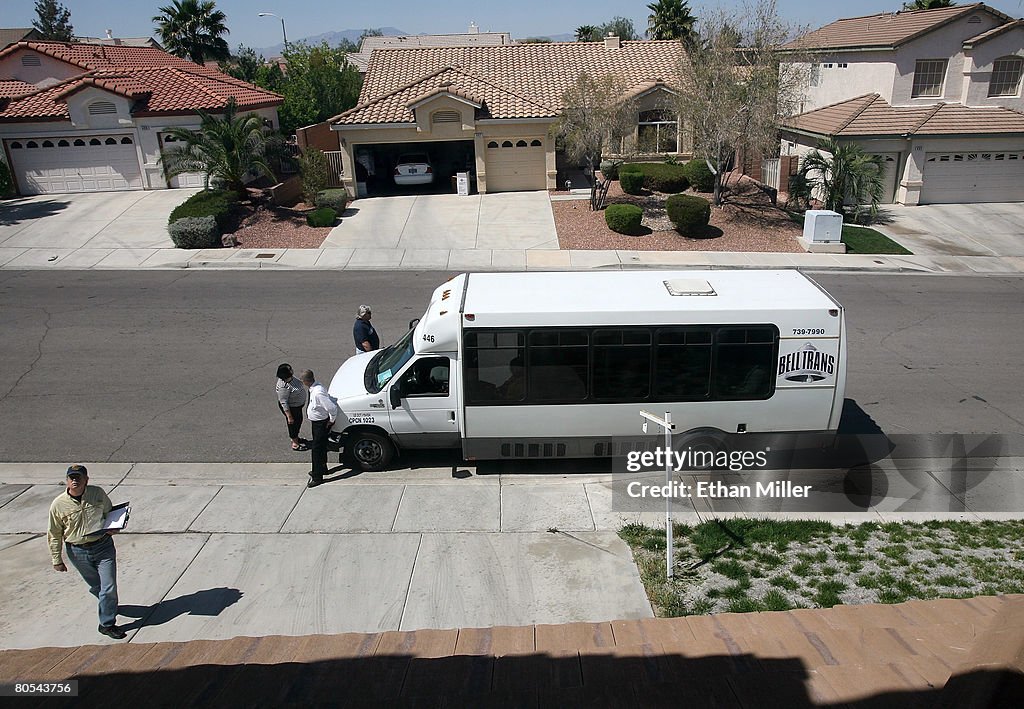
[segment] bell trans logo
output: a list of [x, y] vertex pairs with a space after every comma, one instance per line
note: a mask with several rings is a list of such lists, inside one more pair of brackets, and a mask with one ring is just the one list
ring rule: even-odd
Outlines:
[[779, 357], [777, 376], [783, 377], [786, 381], [804, 383], [821, 381], [835, 373], [835, 356], [825, 352], [821, 352], [810, 343], [806, 343], [803, 348], [788, 354], [784, 354]]

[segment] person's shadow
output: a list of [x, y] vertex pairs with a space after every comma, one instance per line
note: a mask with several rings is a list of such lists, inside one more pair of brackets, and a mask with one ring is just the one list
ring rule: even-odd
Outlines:
[[182, 615], [217, 616], [226, 608], [236, 603], [242, 598], [243, 594], [240, 590], [233, 588], [219, 587], [199, 591], [172, 599], [161, 601], [151, 606], [119, 605], [118, 614], [137, 620], [120, 627], [127, 632], [145, 627], [164, 624]]

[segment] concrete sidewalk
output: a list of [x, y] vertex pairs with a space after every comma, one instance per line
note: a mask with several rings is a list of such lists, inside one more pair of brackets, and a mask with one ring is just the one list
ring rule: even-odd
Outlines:
[[[89, 464], [91, 482], [106, 489], [114, 503], [132, 502], [130, 532], [118, 536], [120, 602], [133, 640], [149, 642], [318, 633], [366, 632], [647, 618], [653, 615], [629, 548], [615, 533], [624, 522], [664, 523], [663, 501], [644, 512], [622, 512], [613, 508], [611, 474], [536, 469], [530, 474], [503, 474], [498, 464], [405, 470], [357, 475], [341, 470], [324, 487], [306, 489], [306, 464]], [[61, 464], [0, 464], [0, 592], [6, 612], [0, 615], [0, 649], [103, 642], [94, 628], [95, 603], [74, 573], [56, 574], [50, 567], [44, 531], [49, 503], [62, 491]], [[758, 510], [757, 517], [828, 519], [836, 523], [936, 519], [1000, 519], [1024, 517], [1024, 458], [979, 461], [979, 481], [964, 493], [939, 474], [929, 459], [896, 467], [877, 464], [870, 474], [887, 493], [865, 511], [854, 508], [833, 473], [799, 472], [834, 500], [830, 512]], [[740, 514], [730, 500], [700, 500], [677, 504], [673, 520], [688, 524]], [[141, 620], [158, 603], [159, 607], [143, 626]]]

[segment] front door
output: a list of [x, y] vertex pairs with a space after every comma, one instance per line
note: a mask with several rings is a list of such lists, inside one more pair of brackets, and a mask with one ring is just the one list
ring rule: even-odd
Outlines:
[[457, 367], [452, 367], [450, 358], [441, 356], [431, 356], [413, 360], [392, 386], [398, 386], [401, 393], [401, 400], [397, 408], [389, 408], [392, 428], [400, 445], [410, 448], [438, 448], [457, 447], [460, 439], [456, 414], [457, 401], [454, 383], [451, 378], [457, 375]]

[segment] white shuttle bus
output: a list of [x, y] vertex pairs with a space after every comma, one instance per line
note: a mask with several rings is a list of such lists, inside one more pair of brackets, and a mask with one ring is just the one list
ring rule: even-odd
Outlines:
[[815, 282], [796, 270], [667, 271], [482, 273], [458, 275], [436, 289], [424, 314], [397, 343], [376, 352], [354, 355], [341, 366], [328, 388], [343, 410], [336, 423], [349, 465], [360, 470], [383, 470], [400, 450], [459, 447], [465, 459], [562, 458], [614, 455], [613, 437], [638, 437], [642, 408], [659, 414], [670, 411], [678, 430], [773, 433], [836, 432], [842, 409], [846, 375], [846, 333], [843, 307]]

